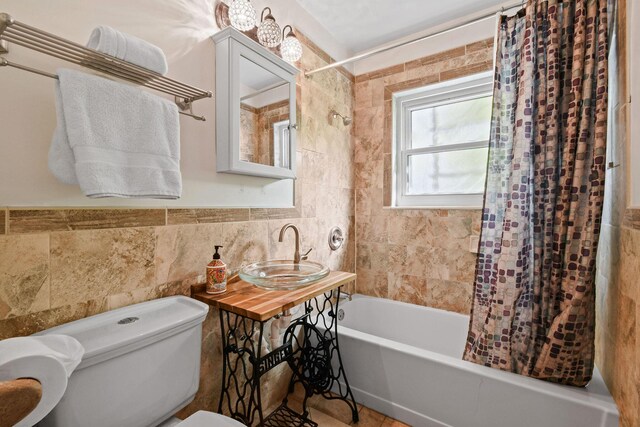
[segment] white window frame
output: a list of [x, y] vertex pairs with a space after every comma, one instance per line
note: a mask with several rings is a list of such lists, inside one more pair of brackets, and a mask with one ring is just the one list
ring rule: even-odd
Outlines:
[[420, 148], [411, 148], [411, 111], [483, 97], [493, 94], [493, 75], [490, 71], [423, 87], [393, 94], [393, 133], [394, 137], [393, 150], [393, 198], [395, 207], [454, 208], [482, 208], [483, 200], [483, 193], [444, 194], [434, 195], [406, 195], [408, 174], [407, 166], [408, 160], [411, 155], [488, 147], [489, 140], [470, 142], [443, 146]]
[[273, 123], [274, 157], [274, 166], [284, 168], [289, 168], [290, 166], [289, 156], [290, 150], [289, 151], [290, 141], [290, 131], [289, 126], [290, 122], [289, 119]]

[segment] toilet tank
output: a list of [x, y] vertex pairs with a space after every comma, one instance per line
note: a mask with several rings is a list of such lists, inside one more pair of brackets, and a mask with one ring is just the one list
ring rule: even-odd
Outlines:
[[149, 427], [158, 425], [194, 399], [199, 383], [202, 324], [208, 311], [207, 305], [193, 299], [181, 296], [155, 300], [115, 310], [69, 323], [42, 332], [37, 335], [64, 334], [76, 338], [85, 348], [85, 357], [70, 377], [64, 397], [54, 409], [38, 426], [47, 427]]

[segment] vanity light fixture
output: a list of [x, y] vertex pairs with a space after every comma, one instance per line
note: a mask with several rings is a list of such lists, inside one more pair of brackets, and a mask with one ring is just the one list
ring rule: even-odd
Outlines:
[[229, 4], [228, 15], [231, 25], [241, 31], [248, 31], [253, 29], [256, 24], [256, 11], [250, 1], [251, 0], [234, 0]]
[[[303, 52], [302, 44], [295, 34], [291, 25], [286, 25], [280, 34], [280, 28], [272, 14], [270, 7], [266, 7], [262, 10], [260, 22], [256, 28], [257, 20], [256, 11], [249, 0], [216, 0], [217, 4], [215, 8], [215, 18], [219, 28], [223, 29], [231, 26], [242, 32], [248, 37], [266, 47], [289, 63], [295, 63], [301, 59]], [[278, 50], [273, 49], [279, 46]]]
[[[283, 39], [281, 43], [280, 48], [281, 57], [288, 62], [292, 63], [298, 61], [302, 56], [303, 52], [302, 45], [298, 39], [295, 35], [291, 26], [288, 25], [284, 27], [282, 35]], [[287, 34], [287, 27], [290, 30]]]
[[[261, 21], [257, 30], [257, 36], [259, 41], [263, 46], [271, 48], [277, 47], [280, 43], [282, 39], [281, 30], [274, 18], [269, 7], [265, 7], [262, 12], [261, 17]], [[268, 11], [266, 18], [264, 13]]]

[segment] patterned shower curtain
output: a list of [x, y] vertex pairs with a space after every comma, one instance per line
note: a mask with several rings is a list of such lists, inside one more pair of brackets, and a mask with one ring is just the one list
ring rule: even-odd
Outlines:
[[564, 384], [585, 386], [592, 376], [594, 360], [595, 296], [594, 290], [596, 253], [603, 205], [607, 116], [607, 0], [529, 0], [524, 10], [512, 17], [502, 17], [498, 33], [491, 139], [480, 246], [476, 269], [471, 318], [464, 359], [487, 366]]

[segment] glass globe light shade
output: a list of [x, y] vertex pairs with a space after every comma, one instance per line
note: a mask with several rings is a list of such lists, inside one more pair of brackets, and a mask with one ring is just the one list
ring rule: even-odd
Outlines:
[[254, 28], [256, 23], [256, 12], [249, 0], [233, 0], [229, 6], [228, 14], [231, 25], [241, 31], [248, 31]]
[[[278, 46], [282, 39], [281, 30], [275, 19], [271, 14], [270, 8], [266, 7], [262, 13], [262, 18], [257, 30], [257, 36], [260, 43], [264, 46], [272, 48]], [[268, 14], [264, 18], [264, 14], [268, 9]]]
[[292, 63], [298, 61], [302, 57], [303, 51], [302, 45], [295, 35], [290, 34], [285, 37], [280, 46], [280, 51], [282, 58], [288, 62]]

